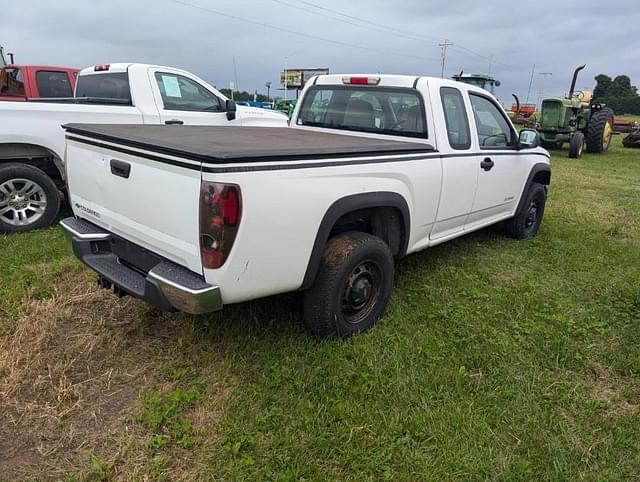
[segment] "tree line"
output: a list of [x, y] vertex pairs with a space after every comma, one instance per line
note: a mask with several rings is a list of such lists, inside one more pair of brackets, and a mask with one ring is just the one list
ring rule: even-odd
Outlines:
[[[234, 91], [233, 95], [233, 99], [237, 101], [254, 101], [254, 93], [250, 93], [246, 91]], [[257, 93], [256, 97], [256, 101], [261, 102], [268, 102], [271, 100], [266, 97], [268, 96], [258, 93]], [[224, 89], [219, 89], [222, 94], [229, 98], [232, 98], [231, 89], [223, 88]], [[274, 99], [272, 97], [271, 101]]]
[[626, 75], [619, 75], [612, 79], [609, 75], [601, 74], [595, 77], [597, 83], [594, 92], [594, 101], [605, 104], [613, 109], [616, 114], [629, 114], [640, 115], [640, 98], [637, 87], [632, 85], [630, 77]]

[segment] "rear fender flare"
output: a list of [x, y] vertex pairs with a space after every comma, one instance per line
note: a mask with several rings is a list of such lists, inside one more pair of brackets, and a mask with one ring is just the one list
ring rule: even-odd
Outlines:
[[389, 207], [398, 209], [401, 213], [404, 232], [401, 249], [399, 257], [405, 256], [407, 250], [410, 233], [410, 213], [408, 205], [404, 197], [398, 193], [382, 191], [383, 192], [373, 192], [350, 195], [337, 200], [327, 209], [318, 229], [301, 288], [306, 289], [312, 286], [319, 268], [323, 251], [333, 228], [338, 220], [344, 215], [357, 210], [368, 208], [378, 208]]

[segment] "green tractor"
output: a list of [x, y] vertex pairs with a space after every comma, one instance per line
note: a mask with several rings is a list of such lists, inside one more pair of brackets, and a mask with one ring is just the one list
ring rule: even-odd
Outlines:
[[489, 75], [485, 74], [465, 74], [462, 70], [460, 73], [452, 76], [454, 80], [476, 86], [488, 91], [492, 94], [495, 94], [494, 90], [501, 85], [500, 81]]
[[607, 151], [610, 145], [613, 133], [614, 113], [610, 108], [602, 104], [592, 102], [592, 93], [587, 91], [581, 91], [574, 95], [575, 86], [578, 74], [586, 65], [582, 65], [575, 70], [568, 96], [564, 98], [549, 98], [542, 101], [540, 125], [539, 129], [542, 146], [548, 149], [561, 149], [565, 142], [569, 142], [569, 158], [580, 158], [585, 144], [588, 153], [599, 153]]

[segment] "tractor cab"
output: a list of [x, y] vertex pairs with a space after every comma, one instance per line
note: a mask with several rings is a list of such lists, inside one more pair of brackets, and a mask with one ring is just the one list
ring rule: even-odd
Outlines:
[[452, 78], [457, 81], [465, 83], [476, 86], [488, 91], [492, 94], [496, 94], [494, 93], [495, 88], [500, 86], [500, 81], [489, 75], [485, 74], [465, 74], [461, 71], [460, 73], [453, 76]]

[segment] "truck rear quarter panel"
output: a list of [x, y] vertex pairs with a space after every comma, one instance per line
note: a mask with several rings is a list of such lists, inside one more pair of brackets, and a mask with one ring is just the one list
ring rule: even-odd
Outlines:
[[384, 191], [397, 193], [405, 199], [410, 212], [409, 250], [427, 237], [436, 214], [441, 182], [440, 159], [432, 157], [418, 160], [350, 165], [338, 165], [346, 159], [336, 160], [337, 165], [328, 167], [285, 169], [271, 165], [260, 171], [222, 174], [204, 173], [203, 180], [214, 182], [226, 182], [241, 185], [242, 217], [237, 237], [229, 257], [221, 269], [205, 270], [205, 277], [220, 284], [224, 304], [300, 289], [303, 282], [316, 236], [323, 218], [332, 204], [342, 198], [355, 194]]

